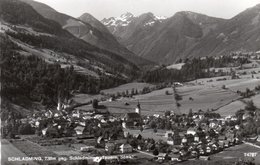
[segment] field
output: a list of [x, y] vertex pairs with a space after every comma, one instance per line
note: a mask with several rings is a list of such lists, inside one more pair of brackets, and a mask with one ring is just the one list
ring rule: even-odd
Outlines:
[[227, 105], [220, 108], [219, 108], [217, 112], [224, 116], [226, 116], [234, 114], [239, 110], [244, 108], [245, 106], [245, 105], [242, 101], [238, 100], [236, 101], [235, 101]]
[[126, 129], [123, 131], [130, 132], [128, 133], [132, 135], [136, 134], [140, 134], [143, 138], [148, 139], [148, 138], [152, 138], [156, 141], [158, 141], [162, 140], [166, 142], [167, 141], [167, 137], [165, 137], [165, 136], [166, 131], [164, 130], [160, 130], [159, 128], [155, 134], [153, 131], [153, 129], [145, 129], [142, 131], [139, 130], [141, 129]]
[[51, 152], [51, 151], [46, 149], [46, 148], [39, 145], [30, 141], [26, 140], [14, 140], [12, 143], [15, 147], [27, 155], [27, 156], [32, 157], [40, 157], [51, 156], [55, 156], [57, 155]]
[[240, 159], [241, 160], [249, 160], [247, 161], [254, 160], [250, 157], [245, 157], [244, 154], [247, 153], [253, 153], [257, 152], [258, 154], [258, 155], [255, 160], [256, 164], [259, 164], [260, 162], [258, 159], [259, 153], [259, 149], [248, 145], [246, 144], [242, 144], [240, 145], [234, 146], [226, 149], [223, 151], [216, 154], [210, 156], [211, 161], [196, 160], [192, 161], [188, 161], [180, 163], [177, 164], [184, 165], [209, 165], [207, 164], [216, 165], [226, 165], [233, 164]]
[[126, 91], [127, 89], [130, 93], [132, 89], [140, 91], [145, 87], [153, 87], [154, 85], [146, 83], [142, 83], [134, 82], [133, 83], [129, 83], [122, 85], [119, 86], [114, 88], [104, 90], [100, 91], [106, 94], [117, 94], [117, 92], [121, 92], [121, 93]]
[[[133, 98], [123, 98], [119, 100], [111, 102], [107, 102], [101, 103], [105, 105], [106, 105], [111, 113], [119, 114], [123, 114], [129, 112], [133, 112], [137, 106], [138, 102], [141, 104], [142, 114], [148, 114], [146, 115], [158, 113], [156, 114], [163, 114], [166, 110], [170, 110], [174, 109], [175, 105], [173, 101], [174, 100], [172, 95], [165, 95], [165, 91], [168, 90], [172, 90], [169, 88], [165, 88], [165, 89], [154, 91], [150, 93], [147, 94], [134, 96]], [[125, 105], [125, 103], [127, 103], [130, 105]]]
[[[1, 164], [6, 165], [16, 165], [22, 163], [19, 161], [14, 161], [12, 162], [8, 161], [8, 157], [26, 157], [27, 155], [21, 151], [17, 149], [14, 145], [7, 140], [3, 139], [1, 139]], [[24, 164], [37, 165], [39, 164], [33, 161], [23, 161]]]
[[[120, 100], [112, 102], [106, 102], [102, 104], [106, 105], [111, 113], [120, 113], [133, 112], [139, 101], [141, 105], [142, 114], [148, 115], [155, 114], [163, 114], [167, 111], [173, 110], [177, 113], [181, 112], [182, 113], [188, 113], [191, 108], [194, 112], [200, 109], [206, 111], [206, 110], [217, 109], [226, 105], [239, 98], [238, 94], [228, 90], [222, 89], [218, 87], [214, 87], [205, 85], [195, 85], [193, 86], [186, 86], [177, 88], [177, 92], [182, 96], [182, 100], [178, 102], [182, 105], [178, 108], [176, 108], [176, 102], [174, 98], [173, 92], [171, 88], [167, 88], [151, 92], [147, 94], [135, 96], [135, 97], [131, 99], [127, 98], [124, 98]], [[169, 91], [170, 95], [165, 94], [166, 91]], [[191, 96], [193, 100], [189, 100]], [[129, 105], [125, 105], [126, 101]]]
[[[167, 111], [173, 111], [177, 113], [188, 113], [191, 108], [195, 112], [201, 109], [201, 110], [205, 111], [210, 110], [214, 110], [218, 112], [223, 116], [232, 115], [237, 111], [244, 108], [245, 104], [238, 99], [242, 99], [237, 92], [238, 90], [243, 92], [246, 91], [246, 88], [253, 89], [260, 84], [260, 79], [252, 78], [252, 75], [244, 75], [239, 79], [233, 79], [229, 76], [209, 78], [200, 79], [186, 83], [182, 86], [176, 88], [179, 95], [182, 96], [182, 100], [179, 100], [180, 107], [177, 108], [176, 101], [174, 97], [172, 88], [166, 88], [159, 90], [154, 91], [148, 94], [136, 95], [132, 98], [122, 98], [112, 102], [106, 101], [99, 103], [106, 106], [111, 113], [121, 115], [130, 112], [134, 112], [136, 107], [139, 101], [141, 106], [141, 110], [143, 115], [163, 114]], [[134, 89], [141, 90], [145, 87], [151, 87], [155, 86], [150, 84], [144, 83], [128, 83], [115, 88], [107, 89], [102, 91], [103, 93], [108, 94], [115, 94], [118, 92], [131, 91], [134, 87]], [[74, 97], [75, 101], [79, 103], [85, 103], [95, 98], [101, 98], [103, 95], [96, 95], [92, 96], [90, 95], [79, 94]], [[252, 97], [252, 99], [258, 107], [260, 106], [259, 95]], [[82, 109], [89, 109], [91, 105], [87, 106], [79, 107]], [[166, 95], [166, 91], [168, 91], [169, 95]], [[222, 87], [225, 86], [225, 89]]]
[[99, 99], [103, 96], [101, 95], [95, 95], [81, 94], [76, 94], [73, 98], [74, 102], [75, 100], [76, 102], [81, 104], [84, 103], [88, 102], [94, 99]]

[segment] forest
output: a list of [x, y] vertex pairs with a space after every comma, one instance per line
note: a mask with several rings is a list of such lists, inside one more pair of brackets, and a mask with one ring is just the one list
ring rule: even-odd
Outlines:
[[1, 96], [7, 99], [12, 101], [14, 103], [21, 104], [21, 100], [29, 100], [37, 102], [40, 102], [44, 105], [56, 105], [58, 97], [62, 99], [69, 99], [73, 91], [91, 94], [97, 94], [100, 90], [117, 86], [121, 84], [126, 83], [126, 80], [115, 76], [100, 75], [100, 78], [96, 78], [91, 76], [79, 74], [76, 71], [75, 73], [73, 65], [67, 68], [63, 68], [57, 63], [52, 64], [50, 63], [46, 63], [44, 60], [32, 55], [28, 56], [24, 56], [19, 54], [20, 47], [13, 43], [6, 36], [1, 36], [1, 66], [2, 70], [1, 81], [2, 85]]
[[215, 73], [214, 71], [210, 71], [210, 68], [218, 68], [229, 67], [233, 67], [237, 66], [238, 67], [246, 63], [248, 63], [248, 60], [244, 58], [233, 59], [231, 56], [224, 56], [217, 59], [213, 57], [207, 57], [204, 59], [197, 58], [187, 59], [186, 58], [185, 63], [183, 66], [180, 70], [174, 69], [167, 69], [166, 66], [162, 66], [159, 68], [152, 70], [147, 71], [142, 74], [142, 80], [146, 82], [152, 83], [173, 82], [185, 82], [194, 80], [200, 78], [206, 78], [218, 76], [225, 76], [225, 73]]

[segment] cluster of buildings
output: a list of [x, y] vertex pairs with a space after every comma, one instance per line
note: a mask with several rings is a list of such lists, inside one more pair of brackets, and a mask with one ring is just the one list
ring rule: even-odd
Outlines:
[[[127, 113], [120, 117], [114, 117], [109, 113], [107, 109], [94, 109], [90, 111], [72, 110], [70, 113], [65, 110], [66, 105], [61, 105], [59, 104], [56, 110], [49, 110], [45, 112], [37, 113], [32, 116], [22, 120], [22, 123], [28, 123], [35, 129], [37, 134], [43, 137], [59, 137], [74, 136], [84, 138], [84, 137], [88, 138], [96, 139], [96, 145], [84, 147], [80, 149], [83, 152], [89, 152], [96, 148], [100, 148], [104, 150], [107, 155], [125, 154], [134, 152], [134, 150], [139, 150], [143, 152], [147, 152], [156, 156], [161, 161], [169, 160], [176, 161], [181, 161], [193, 158], [203, 158], [208, 159], [209, 155], [219, 152], [230, 146], [238, 144], [241, 142], [241, 138], [239, 134], [240, 129], [239, 125], [234, 124], [232, 125], [226, 124], [231, 122], [236, 123], [238, 117], [232, 116], [228, 116], [224, 118], [219, 117], [219, 115], [208, 115], [212, 112], [205, 112], [201, 111], [196, 113], [182, 114], [182, 115], [172, 113], [163, 115], [143, 116], [141, 113], [141, 107], [139, 102], [134, 112]], [[164, 136], [159, 140], [154, 141], [153, 137], [146, 137], [143, 135], [141, 130], [154, 132], [154, 128], [150, 130], [152, 121], [156, 121], [156, 129], [166, 130]], [[160, 128], [159, 125], [168, 122], [172, 128]], [[140, 134], [130, 134], [132, 129], [140, 129]], [[152, 152], [158, 149], [158, 154]], [[166, 150], [160, 150], [162, 147]]]

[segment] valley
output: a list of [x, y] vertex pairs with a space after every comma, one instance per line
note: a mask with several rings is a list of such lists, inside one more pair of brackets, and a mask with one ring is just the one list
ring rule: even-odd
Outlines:
[[98, 20], [88, 11], [84, 11], [77, 17], [73, 17], [37, 0], [0, 0], [0, 55], [1, 115], [1, 164], [37, 164], [84, 165], [127, 164], [131, 165], [176, 164], [259, 164], [260, 146], [260, 45], [260, 4], [253, 6], [228, 19], [214, 17], [190, 11], [178, 11], [167, 17], [157, 15], [151, 12], [147, 12], [135, 15], [129, 12], [117, 17], [110, 17]]

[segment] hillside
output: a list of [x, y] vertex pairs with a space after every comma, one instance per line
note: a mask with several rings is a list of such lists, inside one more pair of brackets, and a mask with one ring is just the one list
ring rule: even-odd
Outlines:
[[62, 27], [64, 29], [68, 31], [75, 36], [83, 40], [88, 43], [93, 45], [99, 48], [104, 49], [119, 55], [140, 66], [144, 65], [148, 65], [152, 64], [150, 61], [142, 59], [143, 58], [138, 57], [133, 53], [120, 44], [112, 34], [107, 30], [105, 26], [92, 16], [86, 13], [77, 19], [65, 14], [58, 12], [52, 8], [42, 3], [31, 0], [20, 0], [30, 5], [40, 14], [44, 17], [55, 21], [59, 23]]
[[186, 55], [191, 54], [189, 55], [195, 56], [199, 54], [203, 55], [207, 55], [211, 56], [218, 55], [228, 54], [229, 52], [241, 50], [248, 51], [258, 51], [260, 48], [260, 4], [248, 9], [239, 14], [222, 24], [213, 31], [207, 35], [199, 42], [193, 47], [187, 51]]
[[0, 29], [1, 53], [1, 81], [2, 87], [1, 96], [11, 104], [13, 103], [24, 108], [37, 109], [33, 106], [44, 105], [56, 105], [58, 96], [65, 98], [69, 97], [73, 91], [94, 94], [99, 92], [100, 90], [117, 86], [130, 80], [136, 76], [139, 71], [137, 66], [122, 57], [118, 55], [91, 45], [77, 38], [65, 30], [56, 22], [45, 18], [39, 14], [29, 5], [17, 0], [0, 0], [0, 14], [1, 25]]

